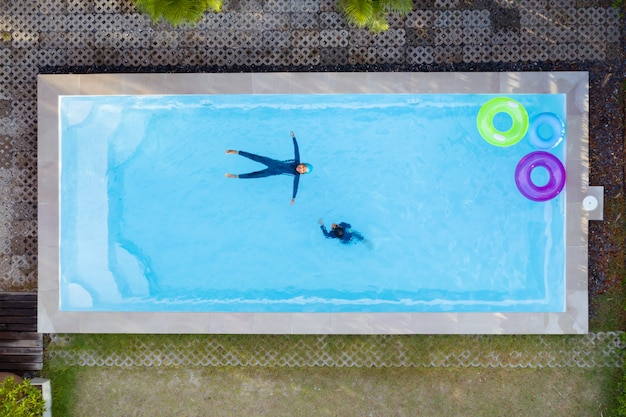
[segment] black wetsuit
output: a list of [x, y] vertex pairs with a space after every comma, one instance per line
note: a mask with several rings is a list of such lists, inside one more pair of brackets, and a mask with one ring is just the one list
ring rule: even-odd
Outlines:
[[241, 174], [237, 177], [243, 179], [252, 178], [259, 178], [277, 175], [294, 175], [292, 198], [295, 198], [298, 190], [299, 178], [301, 174], [296, 171], [296, 167], [300, 164], [300, 158], [298, 145], [295, 137], [293, 137], [294, 153], [294, 159], [292, 160], [281, 161], [243, 151], [239, 151], [239, 155], [243, 156], [254, 161], [261, 163], [267, 166], [266, 169], [259, 171], [245, 174]]
[[335, 234], [335, 230], [328, 231], [324, 225], [321, 225], [320, 227], [325, 237], [330, 238], [335, 238], [340, 240], [340, 242], [346, 244], [352, 241], [362, 241], [364, 238], [358, 231], [353, 231], [349, 223], [342, 222], [338, 224], [343, 230], [343, 235], [339, 236]]

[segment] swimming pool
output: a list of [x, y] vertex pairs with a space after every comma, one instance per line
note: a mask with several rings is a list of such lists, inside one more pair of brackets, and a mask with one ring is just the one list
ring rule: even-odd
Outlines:
[[[74, 96], [61, 98], [61, 310], [109, 311], [270, 311], [274, 312], [503, 311], [563, 311], [565, 262], [564, 192], [546, 202], [530, 201], [515, 186], [515, 168], [522, 157], [535, 150], [528, 139], [510, 147], [496, 147], [484, 140], [477, 128], [478, 112], [489, 100], [505, 96], [482, 95], [347, 94], [341, 95], [280, 95]], [[225, 155], [225, 149], [241, 149], [281, 159], [294, 158], [289, 130], [296, 131], [302, 160], [313, 163], [314, 172], [300, 177], [297, 204], [291, 206], [292, 177], [228, 180], [223, 173], [256, 171], [264, 167], [245, 158]], [[506, 95], [521, 104], [531, 116], [550, 112], [565, 120], [565, 95]], [[316, 221], [321, 217], [330, 222], [347, 221], [367, 237], [366, 244], [341, 244], [324, 238]], [[563, 161], [565, 140], [549, 151]], [[502, 112], [501, 129], [507, 131], [513, 123]]]
[[[147, 319], [158, 332], [180, 332], [180, 326], [199, 332], [467, 332], [471, 322], [486, 332], [552, 332], [578, 332], [586, 327], [586, 304], [579, 306], [586, 288], [578, 257], [586, 252], [578, 219], [594, 214], [581, 209], [581, 199], [589, 194], [584, 161], [578, 158], [583, 121], [572, 108], [572, 88], [552, 88], [558, 83], [512, 89], [501, 86], [474, 88], [473, 75], [464, 75], [454, 94], [440, 94], [408, 74], [410, 89], [398, 82], [403, 74], [376, 75], [366, 89], [346, 81], [349, 74], [255, 74], [251, 89], [231, 85], [222, 92], [216, 83], [175, 94], [167, 87], [146, 95], [124, 75], [116, 94], [102, 94], [104, 83], [80, 83], [79, 94], [57, 94], [59, 163], [50, 165], [58, 173], [59, 221], [49, 234], [59, 240], [40, 245], [58, 258], [58, 274], [42, 292], [50, 296], [41, 305], [52, 313], [41, 314], [57, 328], [67, 326], [68, 317], [86, 318], [79, 331], [109, 330], [118, 326], [95, 317], [135, 317], [130, 327], [139, 329]], [[486, 103], [497, 96], [516, 100], [527, 110], [531, 120], [548, 111], [567, 124], [567, 139], [546, 151], [567, 168], [567, 187], [545, 201], [531, 201], [516, 186], [516, 165], [536, 149], [526, 137], [512, 146], [495, 146], [480, 134], [476, 116]], [[255, 171], [264, 167], [241, 156], [225, 154], [225, 149], [240, 149], [282, 160], [294, 157], [289, 131], [295, 132], [303, 162], [312, 163], [314, 172], [301, 176], [295, 205], [290, 205], [292, 177], [282, 176], [259, 179], [227, 179], [223, 174]], [[323, 237], [317, 221], [322, 216], [326, 224], [347, 220], [367, 241], [346, 245]], [[542, 184], [549, 180], [542, 169], [533, 169], [531, 181]], [[511, 121], [501, 115], [493, 119], [498, 131], [505, 131]], [[307, 76], [327, 84], [293, 82]], [[209, 320], [204, 325], [181, 320], [186, 317]]]

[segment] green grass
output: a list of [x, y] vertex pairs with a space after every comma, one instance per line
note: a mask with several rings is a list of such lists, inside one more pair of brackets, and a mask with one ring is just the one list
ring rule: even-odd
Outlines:
[[[443, 417], [464, 415], [521, 417], [534, 416], [567, 417], [599, 415], [607, 416], [611, 399], [609, 390], [615, 369], [553, 368], [549, 369], [431, 368], [308, 368], [210, 367], [190, 369], [160, 368], [111, 368], [83, 367], [72, 370], [75, 394], [79, 399], [61, 410], [55, 402], [54, 417], [145, 416], [176, 416], [180, 417], [204, 415], [217, 416], [409, 416], [430, 415]], [[53, 386], [59, 385], [59, 381], [53, 378]]]
[[56, 361], [45, 360], [42, 372], [43, 375], [51, 381], [52, 397], [52, 415], [56, 417], [72, 416], [74, 407], [77, 402], [77, 385], [78, 375], [84, 370], [79, 367], [68, 367]]
[[240, 359], [241, 364], [251, 363], [262, 353], [266, 353], [270, 364], [274, 360], [279, 366], [281, 358], [300, 358], [306, 362], [306, 355], [338, 357], [344, 352], [369, 353], [381, 358], [388, 358], [387, 363], [395, 363], [401, 359], [409, 363], [428, 363], [435, 353], [458, 355], [468, 351], [472, 354], [496, 352], [504, 359], [521, 351], [528, 356], [544, 353], [556, 355], [571, 348], [571, 344], [579, 336], [571, 335], [546, 336], [524, 335], [465, 336], [463, 335], [417, 335], [395, 336], [340, 335], [318, 336], [294, 335], [146, 335], [102, 334], [76, 334], [70, 336], [67, 343], [52, 343], [45, 349], [50, 353], [61, 351], [78, 353], [85, 352], [103, 357], [118, 353], [122, 353], [132, 357], [137, 355], [141, 356], [141, 351], [159, 351], [166, 350], [187, 352], [205, 352], [208, 346], [214, 346], [214, 356], [218, 357], [228, 352]]
[[[245, 362], [265, 353], [280, 363], [280, 358], [305, 357], [310, 354], [339, 357], [346, 352], [355, 352], [372, 357], [402, 358], [417, 364], [428, 364], [432, 357], [458, 357], [465, 354], [483, 361], [492, 352], [504, 362], [521, 354], [527, 357], [560, 357], [573, 354], [579, 336], [474, 336], [450, 335], [372, 336], [219, 335], [156, 335], [78, 334], [62, 339], [66, 343], [49, 343], [43, 374], [53, 382], [53, 416], [72, 417], [111, 415], [199, 415], [201, 407], [211, 405], [221, 411], [210, 415], [236, 416], [241, 415], [332, 415], [333, 410], [342, 415], [434, 415], [442, 416], [467, 415], [500, 416], [504, 409], [509, 416], [539, 415], [566, 416], [605, 415], [616, 406], [621, 369], [601, 366], [593, 369], [571, 367], [511, 369], [452, 365], [451, 367], [405, 366], [376, 367], [198, 366], [180, 367], [174, 363], [153, 367], [110, 367], [68, 366], [57, 352], [80, 354], [141, 356], [143, 352], [175, 351], [203, 353], [209, 345], [214, 355], [224, 355], [228, 352]], [[177, 384], [188, 379], [193, 382], [193, 386], [182, 390]], [[183, 402], [188, 408], [174, 408]], [[134, 404], [141, 408], [133, 412]]]

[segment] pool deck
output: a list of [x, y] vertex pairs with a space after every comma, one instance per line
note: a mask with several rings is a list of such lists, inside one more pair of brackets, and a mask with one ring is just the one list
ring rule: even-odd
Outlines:
[[[252, 334], [583, 334], [588, 332], [588, 220], [602, 220], [602, 188], [589, 186], [589, 78], [587, 72], [385, 73], [323, 73], [148, 74], [38, 75], [38, 159], [39, 333], [229, 333]], [[562, 313], [138, 313], [70, 312], [59, 311], [59, 157], [58, 96], [64, 95], [174, 94], [279, 94], [347, 93], [433, 93], [566, 94], [567, 128], [566, 241], [566, 311]], [[600, 203], [593, 211], [582, 205], [586, 196], [595, 196]]]

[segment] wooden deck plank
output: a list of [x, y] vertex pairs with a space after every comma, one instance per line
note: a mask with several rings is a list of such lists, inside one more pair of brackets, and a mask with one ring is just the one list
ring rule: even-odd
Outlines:
[[4, 323], [10, 324], [17, 323], [27, 324], [33, 322], [33, 317], [31, 316], [17, 315], [6, 315], [4, 316], [0, 316], [0, 321]]
[[9, 301], [16, 300], [25, 300], [36, 301], [37, 299], [37, 294], [35, 293], [19, 292], [4, 292], [0, 293], [0, 302], [5, 300]]
[[0, 332], [0, 341], [5, 340], [37, 340], [42, 338], [41, 334], [33, 332], [26, 333], [22, 332], [12, 332], [8, 331], [6, 332]]
[[0, 344], [0, 355], [4, 351], [12, 350], [15, 351], [26, 349], [41, 349], [43, 346], [43, 339], [37, 340], [18, 340], [6, 341]]
[[11, 310], [15, 309], [20, 310], [36, 310], [37, 306], [37, 301], [13, 300], [0, 300], [0, 310]]
[[5, 317], [17, 316], [22, 317], [27, 317], [32, 320], [33, 319], [37, 317], [33, 317], [33, 309], [6, 309], [0, 308], [0, 317], [4, 317], [0, 320], [4, 320]]
[[23, 371], [41, 370], [43, 366], [43, 335], [37, 332], [37, 295], [33, 293], [0, 293], [0, 370], [14, 371], [25, 370]]
[[43, 367], [43, 363], [35, 362], [29, 362], [25, 363], [0, 363], [0, 370], [5, 371], [40, 371]]
[[24, 356], [41, 355], [41, 346], [25, 347], [21, 346], [17, 348], [13, 347], [0, 346], [0, 357], [7, 356]]
[[37, 328], [36, 324], [28, 323], [5, 323], [7, 324], [2, 323], [0, 326], [0, 331], [19, 332], [36, 332]]

